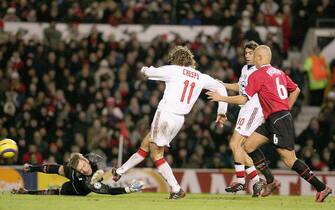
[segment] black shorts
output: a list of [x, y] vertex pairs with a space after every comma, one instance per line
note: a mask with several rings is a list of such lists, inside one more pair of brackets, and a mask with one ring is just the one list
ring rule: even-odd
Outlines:
[[295, 138], [293, 120], [291, 113], [288, 111], [280, 111], [273, 114], [271, 114], [267, 120], [254, 131], [256, 132], [267, 137], [272, 142], [274, 146], [281, 148], [287, 149], [291, 151], [294, 150]]
[[66, 182], [62, 185], [60, 193], [62, 195], [69, 195], [84, 196], [90, 193], [90, 191], [84, 191], [86, 190], [77, 189], [79, 188], [73, 185], [75, 184], [71, 181], [67, 181], [69, 182]]

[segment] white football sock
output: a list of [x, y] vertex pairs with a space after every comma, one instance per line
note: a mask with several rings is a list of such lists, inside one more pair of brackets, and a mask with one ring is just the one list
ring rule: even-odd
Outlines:
[[247, 173], [249, 177], [252, 182], [253, 183], [258, 182], [260, 178], [258, 175], [257, 171], [255, 167], [256, 166], [252, 166], [247, 168], [246, 169], [246, 173]]
[[159, 159], [161, 160], [156, 161], [156, 167], [158, 168], [158, 172], [162, 175], [167, 182], [171, 188], [172, 192], [175, 193], [179, 192], [181, 188], [176, 179], [173, 173], [171, 168], [167, 162], [163, 159]]
[[120, 175], [122, 175], [130, 169], [132, 168], [141, 162], [146, 158], [147, 154], [148, 153], [143, 150], [139, 149], [139, 151], [138, 151], [131, 156], [121, 167], [116, 170], [116, 173]]
[[241, 164], [236, 164], [236, 163], [234, 164], [235, 168], [236, 176], [236, 180], [238, 183], [245, 184], [245, 166]]

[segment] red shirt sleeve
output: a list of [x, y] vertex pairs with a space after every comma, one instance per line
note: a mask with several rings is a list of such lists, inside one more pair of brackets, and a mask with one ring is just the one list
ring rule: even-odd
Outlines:
[[287, 83], [287, 87], [286, 87], [289, 92], [291, 92], [295, 90], [296, 90], [297, 86], [297, 84], [293, 82], [289, 76], [285, 74], [286, 76]]
[[257, 71], [253, 73], [249, 76], [248, 80], [248, 84], [245, 89], [245, 93], [248, 97], [249, 99], [255, 95], [260, 89], [261, 84], [260, 79], [258, 79], [260, 75], [256, 74]]

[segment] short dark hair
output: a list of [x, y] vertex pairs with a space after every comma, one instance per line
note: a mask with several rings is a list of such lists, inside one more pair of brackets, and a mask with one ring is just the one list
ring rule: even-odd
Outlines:
[[246, 44], [245, 42], [244, 49], [244, 50], [248, 48], [249, 49], [255, 50], [259, 45], [258, 43], [252, 40], [250, 42], [249, 40]]
[[71, 168], [76, 169], [78, 165], [80, 160], [84, 158], [84, 156], [80, 153], [71, 153], [70, 158], [68, 164]]

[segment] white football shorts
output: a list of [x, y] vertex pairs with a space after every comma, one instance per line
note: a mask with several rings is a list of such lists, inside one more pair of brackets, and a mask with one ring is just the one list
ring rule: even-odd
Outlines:
[[184, 115], [175, 114], [170, 112], [162, 111], [164, 110], [157, 109], [153, 120], [151, 125], [151, 129], [150, 133], [151, 141], [157, 144], [157, 146], [169, 146], [170, 143], [177, 134], [182, 127], [184, 123]]
[[264, 122], [264, 118], [263, 113], [261, 106], [259, 102], [258, 96], [256, 93], [245, 105], [241, 106], [241, 107], [236, 124], [235, 129], [237, 132], [243, 136], [247, 137], [251, 135], [257, 128], [259, 126]]

